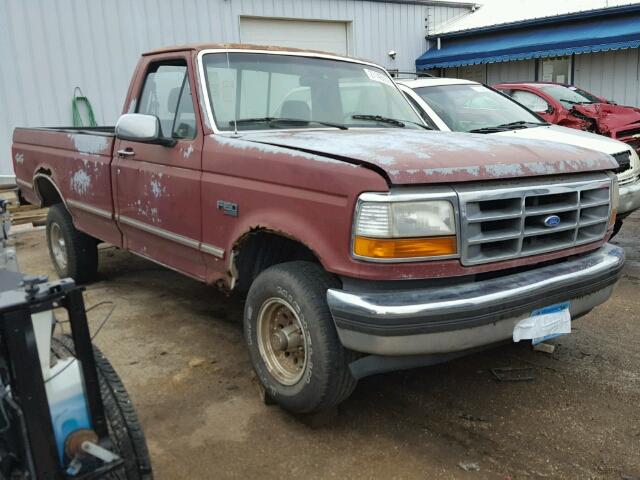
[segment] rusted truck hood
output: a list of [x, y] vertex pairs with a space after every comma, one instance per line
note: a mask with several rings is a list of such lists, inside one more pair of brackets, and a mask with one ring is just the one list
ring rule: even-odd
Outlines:
[[492, 137], [463, 133], [389, 129], [352, 129], [347, 131], [332, 130], [242, 133], [242, 140], [301, 151], [354, 163], [367, 164], [383, 171], [392, 184], [413, 184], [455, 182], [524, 177], [613, 169], [619, 167], [614, 159], [606, 154], [565, 144], [524, 139]]
[[616, 105], [605, 103], [596, 103], [592, 104], [573, 105], [572, 111], [575, 111], [596, 121], [599, 132], [606, 134], [610, 131], [619, 129], [626, 126], [634, 127], [635, 126], [640, 127], [640, 110], [632, 107]]

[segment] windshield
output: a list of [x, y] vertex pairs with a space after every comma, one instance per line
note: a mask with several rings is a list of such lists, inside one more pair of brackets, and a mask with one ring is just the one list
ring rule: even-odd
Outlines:
[[215, 53], [203, 55], [203, 63], [211, 106], [218, 129], [224, 131], [245, 130], [308, 128], [382, 127], [391, 128], [422, 128], [424, 124], [384, 70], [372, 66], [336, 60], [289, 55], [250, 53]]
[[579, 104], [583, 104], [600, 103], [601, 101], [596, 97], [582, 90], [575, 87], [569, 87], [561, 85], [556, 85], [551, 84], [547, 85], [541, 85], [540, 89], [555, 99], [561, 102], [566, 107], [570, 109], [572, 105]]
[[526, 124], [543, 124], [539, 118], [512, 100], [480, 84], [461, 84], [459, 85], [445, 85], [415, 88], [415, 91], [436, 113], [447, 125], [453, 131], [467, 132], [485, 129], [493, 129], [500, 126], [517, 123], [522, 123], [526, 128]]

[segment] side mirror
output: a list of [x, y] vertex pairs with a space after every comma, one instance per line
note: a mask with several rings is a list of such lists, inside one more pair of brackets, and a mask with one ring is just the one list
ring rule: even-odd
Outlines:
[[161, 128], [159, 120], [156, 116], [143, 114], [124, 114], [119, 119], [115, 127], [115, 134], [117, 138], [124, 140], [146, 143], [160, 144], [166, 146], [171, 146], [175, 145], [176, 141], [172, 139], [168, 139], [161, 136]]

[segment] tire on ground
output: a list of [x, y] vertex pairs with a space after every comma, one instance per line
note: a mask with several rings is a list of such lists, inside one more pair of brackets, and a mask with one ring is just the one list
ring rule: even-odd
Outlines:
[[610, 240], [614, 238], [619, 232], [623, 224], [623, 220], [618, 217], [615, 222], [613, 231], [611, 237], [608, 239]]
[[[357, 382], [350, 373], [349, 364], [354, 354], [343, 347], [338, 337], [326, 299], [327, 288], [339, 286], [336, 279], [323, 270], [319, 265], [304, 261], [295, 261], [275, 265], [262, 272], [251, 285], [245, 304], [244, 317], [244, 332], [254, 369], [267, 395], [285, 409], [293, 412], [308, 413], [330, 408], [345, 400], [353, 391]], [[263, 306], [268, 304], [273, 299], [282, 299], [294, 308], [302, 326], [307, 344], [306, 353], [307, 359], [302, 376], [295, 384], [287, 385], [279, 381], [270, 371], [260, 351], [257, 334], [258, 317]]]
[[[106, 419], [110, 436], [114, 444], [114, 451], [124, 460], [124, 466], [105, 477], [105, 479], [148, 480], [153, 478], [151, 463], [143, 431], [132, 403], [126, 390], [119, 377], [107, 359], [94, 344], [93, 349]], [[74, 354], [73, 341], [69, 335], [52, 337], [52, 354], [57, 358], [64, 358]]]
[[[98, 261], [97, 243], [96, 239], [76, 229], [69, 213], [61, 202], [50, 207], [48, 212], [46, 226], [47, 245], [49, 250], [50, 257], [56, 271], [60, 278], [72, 277], [77, 283], [85, 283], [94, 279], [97, 273]], [[57, 228], [64, 241], [64, 249], [66, 253], [66, 264], [61, 264], [54, 253], [52, 234]]]

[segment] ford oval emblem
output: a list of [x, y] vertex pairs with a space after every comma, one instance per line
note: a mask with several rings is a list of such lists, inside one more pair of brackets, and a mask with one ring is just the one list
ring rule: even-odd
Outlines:
[[561, 218], [557, 215], [550, 215], [544, 219], [544, 225], [547, 227], [553, 227], [558, 226], [561, 222]]

